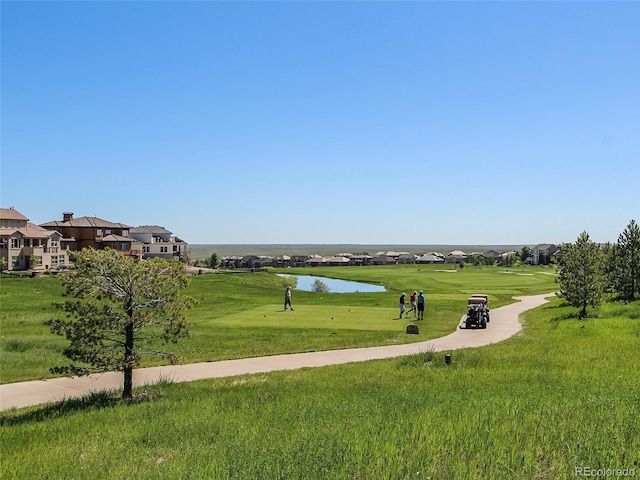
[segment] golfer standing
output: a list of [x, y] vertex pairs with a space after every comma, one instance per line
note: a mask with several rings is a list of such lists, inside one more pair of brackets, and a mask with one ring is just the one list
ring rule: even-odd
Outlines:
[[424, 319], [425, 300], [424, 295], [422, 290], [420, 290], [417, 299], [418, 321]]
[[415, 318], [416, 316], [417, 308], [416, 299], [417, 295], [417, 291], [413, 291], [413, 292], [410, 297], [410, 304], [411, 308], [407, 311], [407, 315], [408, 317], [411, 312], [413, 312]]
[[405, 299], [406, 293], [403, 292], [400, 297], [399, 301], [400, 313], [399, 318], [402, 318], [402, 316], [405, 311]]
[[287, 306], [291, 308], [292, 312], [294, 309], [291, 303], [291, 286], [287, 285], [285, 292], [284, 307], [285, 312], [287, 310]]

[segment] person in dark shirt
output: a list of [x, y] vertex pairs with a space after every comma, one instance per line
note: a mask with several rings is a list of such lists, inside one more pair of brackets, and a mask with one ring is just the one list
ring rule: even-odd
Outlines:
[[284, 310], [286, 311], [288, 306], [289, 307], [290, 307], [292, 312], [295, 309], [292, 307], [291, 298], [291, 286], [287, 286], [285, 291]]
[[399, 301], [400, 313], [399, 318], [402, 318], [403, 314], [405, 311], [405, 299], [406, 293], [403, 292], [400, 297]]
[[424, 295], [422, 290], [420, 290], [420, 291], [417, 298], [417, 304], [418, 320], [420, 320], [424, 319], [425, 300]]

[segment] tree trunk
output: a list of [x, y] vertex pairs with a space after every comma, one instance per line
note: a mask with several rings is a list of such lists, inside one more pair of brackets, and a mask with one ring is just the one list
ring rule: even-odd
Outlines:
[[134, 331], [133, 324], [129, 323], [125, 328], [125, 356], [124, 377], [124, 381], [122, 397], [125, 398], [132, 398], [132, 382], [134, 355], [133, 349], [134, 343]]
[[124, 370], [124, 384], [123, 389], [122, 398], [132, 398], [132, 373], [133, 369], [130, 367], [126, 367]]

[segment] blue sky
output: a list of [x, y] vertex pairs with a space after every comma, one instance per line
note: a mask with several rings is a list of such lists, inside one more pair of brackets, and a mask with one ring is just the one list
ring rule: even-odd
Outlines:
[[585, 229], [594, 241], [615, 241], [632, 218], [640, 222], [640, 2], [204, 2], [1, 2], [1, 207], [14, 207], [37, 224], [61, 218], [64, 211], [132, 225], [159, 224], [191, 243], [512, 244], [572, 242]]

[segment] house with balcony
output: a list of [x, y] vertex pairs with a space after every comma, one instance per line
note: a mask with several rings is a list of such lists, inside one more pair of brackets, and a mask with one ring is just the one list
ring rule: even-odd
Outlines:
[[0, 270], [22, 270], [45, 271], [45, 270], [66, 268], [68, 260], [65, 250], [61, 246], [62, 234], [55, 230], [48, 230], [30, 222], [28, 218], [13, 208], [0, 208]]
[[129, 231], [129, 236], [142, 244], [143, 258], [161, 257], [163, 258], [185, 260], [188, 244], [163, 227], [155, 225], [145, 225], [132, 228]]
[[64, 250], [79, 251], [85, 248], [99, 249], [111, 248], [128, 256], [143, 257], [142, 243], [130, 236], [130, 226], [113, 222], [96, 217], [86, 217], [74, 218], [74, 214], [70, 212], [64, 212], [62, 221], [52, 221], [39, 225], [45, 229], [62, 233], [61, 245]]

